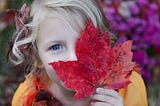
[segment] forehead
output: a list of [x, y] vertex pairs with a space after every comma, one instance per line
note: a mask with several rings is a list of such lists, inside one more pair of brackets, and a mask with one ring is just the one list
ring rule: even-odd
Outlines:
[[49, 33], [51, 32], [52, 33], [57, 33], [64, 30], [65, 29], [69, 31], [69, 30], [73, 30], [72, 29], [68, 23], [60, 19], [56, 18], [45, 18], [40, 25], [39, 30], [38, 29], [39, 34], [44, 33], [42, 34]]
[[65, 21], [61, 19], [57, 18], [46, 18], [45, 20], [44, 18], [44, 22], [43, 20], [39, 27], [37, 40], [40, 42], [44, 42], [45, 43], [50, 41], [51, 40], [66, 40], [63, 38], [66, 38], [66, 36], [78, 37], [80, 33], [80, 32], [75, 30]]

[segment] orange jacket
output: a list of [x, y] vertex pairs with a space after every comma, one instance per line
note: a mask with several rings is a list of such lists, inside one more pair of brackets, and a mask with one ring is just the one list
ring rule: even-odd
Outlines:
[[[119, 93], [123, 98], [124, 102], [124, 106], [148, 106], [146, 91], [146, 89], [143, 81], [141, 77], [137, 72], [133, 71], [132, 72], [132, 73], [130, 77], [129, 78], [129, 79], [131, 82], [128, 86], [122, 89], [121, 89], [118, 91]], [[13, 97], [12, 104], [12, 106], [24, 106], [24, 102], [25, 102], [28, 95], [29, 94], [33, 94], [31, 93], [35, 91], [35, 88], [31, 86], [28, 85], [26, 80], [25, 82], [24, 80], [24, 82], [20, 84], [18, 88]]]

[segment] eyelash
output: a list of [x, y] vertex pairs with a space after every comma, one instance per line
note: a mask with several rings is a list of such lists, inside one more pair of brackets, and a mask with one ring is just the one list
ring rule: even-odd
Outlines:
[[60, 52], [66, 48], [61, 44], [55, 44], [53, 45], [48, 49], [51, 50], [54, 52]]
[[58, 49], [63, 49], [63, 46], [60, 44], [55, 44], [53, 45], [49, 48], [54, 50], [52, 51], [56, 51]]

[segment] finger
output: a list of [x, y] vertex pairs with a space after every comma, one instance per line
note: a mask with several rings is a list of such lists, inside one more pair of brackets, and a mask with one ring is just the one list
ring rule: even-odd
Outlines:
[[96, 95], [93, 95], [92, 94], [91, 99], [96, 100], [98, 101], [107, 103], [114, 106], [117, 106], [117, 104], [120, 106], [124, 105], [123, 104], [123, 103], [122, 99], [118, 99], [110, 96], [98, 94], [94, 94]]
[[92, 101], [91, 106], [112, 106], [112, 105], [102, 102], [93, 102]]
[[106, 95], [111, 96], [115, 98], [119, 98], [118, 99], [122, 97], [118, 94], [118, 92], [114, 90], [101, 88], [97, 88], [96, 91], [96, 93]]

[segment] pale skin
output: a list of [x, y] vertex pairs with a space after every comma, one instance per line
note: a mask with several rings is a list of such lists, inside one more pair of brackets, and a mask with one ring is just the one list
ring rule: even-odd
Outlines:
[[[48, 63], [53, 62], [60, 60], [67, 61], [76, 61], [77, 59], [75, 52], [76, 46], [75, 44], [77, 40], [80, 36], [81, 31], [76, 31], [72, 29], [63, 21], [57, 18], [46, 18], [40, 25], [37, 39], [38, 43], [37, 42], [38, 52], [39, 56], [46, 71], [49, 77], [53, 82], [51, 84], [48, 89], [54, 96], [56, 98], [63, 104], [63, 106], [111, 106], [123, 106], [123, 102], [122, 98], [116, 91], [107, 89], [99, 88], [96, 89], [95, 94], [94, 94], [89, 97], [83, 99], [77, 100], [73, 99], [74, 93], [71, 89], [65, 88], [63, 84], [58, 78], [54, 70]], [[97, 100], [95, 101], [90, 103], [90, 100]]]

